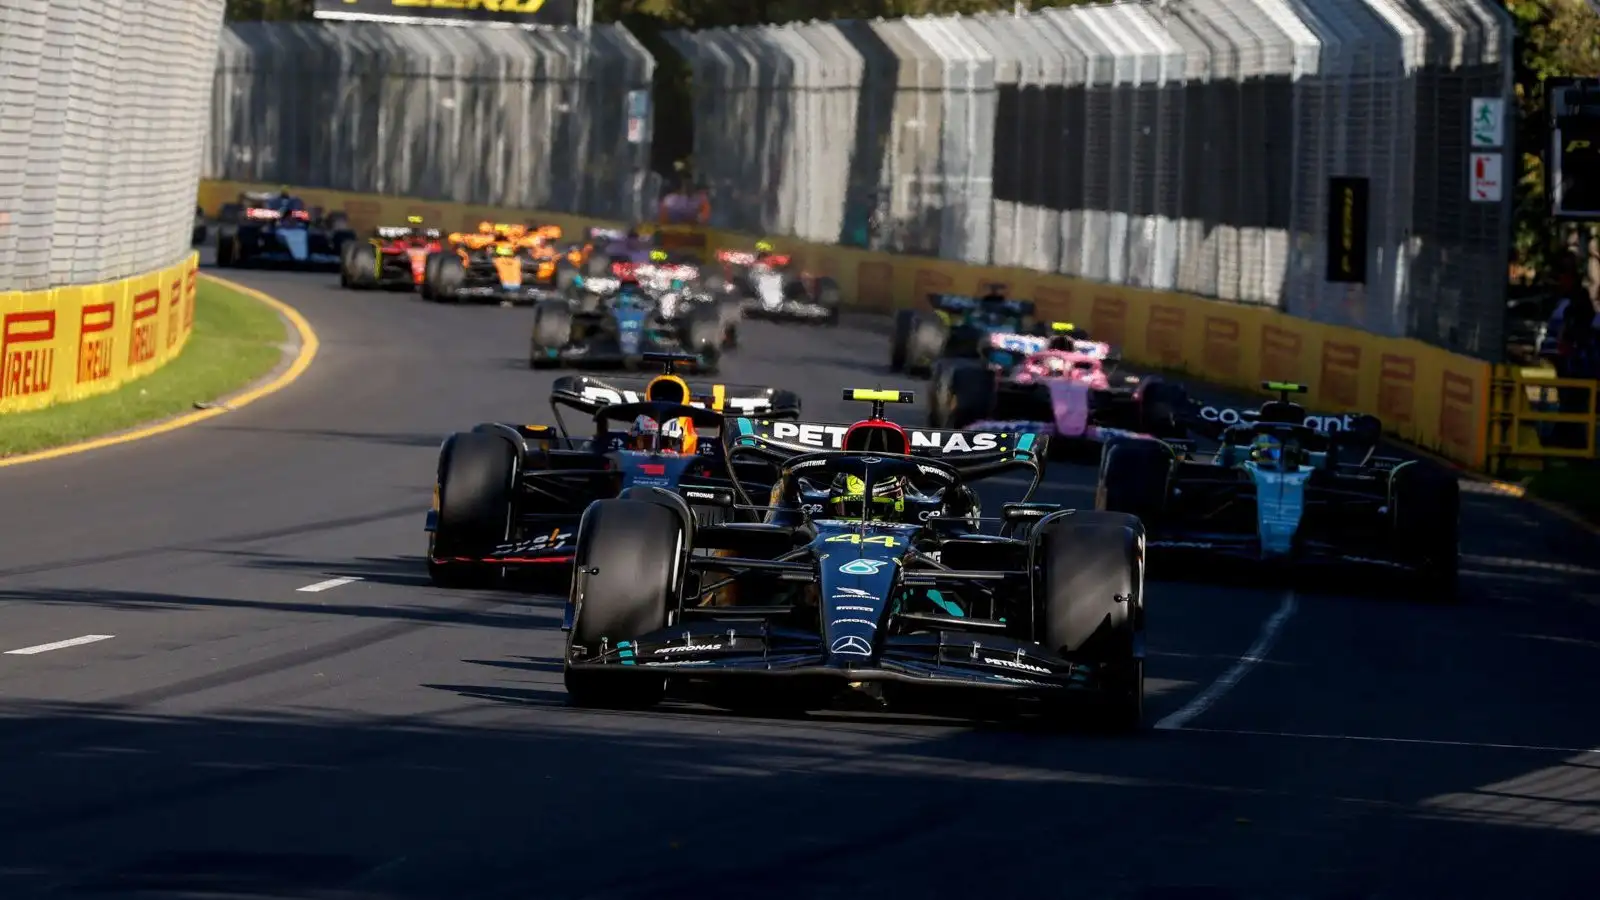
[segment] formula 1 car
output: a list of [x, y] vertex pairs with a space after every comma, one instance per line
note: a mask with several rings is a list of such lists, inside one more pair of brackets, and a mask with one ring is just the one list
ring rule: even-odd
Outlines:
[[994, 293], [977, 298], [957, 295], [935, 294], [927, 295], [933, 311], [903, 310], [897, 312], [891, 346], [891, 371], [931, 378], [935, 362], [943, 358], [987, 359], [1011, 364], [1013, 355], [1018, 357], [1047, 347], [1052, 335], [1050, 329], [1034, 321], [1035, 306], [1031, 301], [1011, 300], [1000, 294], [997, 288]]
[[726, 293], [717, 290], [716, 275], [706, 279], [699, 264], [690, 257], [670, 251], [653, 250], [644, 264], [618, 258], [611, 265], [611, 270], [599, 276], [589, 275], [579, 279], [572, 289], [578, 311], [588, 313], [597, 312], [629, 285], [655, 300], [659, 317], [664, 321], [685, 321], [697, 315], [704, 316], [715, 314], [721, 324], [720, 346], [726, 349], [736, 346], [739, 326], [742, 316], [739, 303]]
[[406, 226], [380, 226], [366, 242], [353, 242], [345, 244], [341, 257], [340, 286], [348, 289], [395, 288], [413, 289], [424, 284], [427, 261], [430, 256], [444, 250], [440, 230], [425, 227], [420, 216], [410, 216]]
[[[456, 587], [490, 586], [511, 568], [550, 572], [571, 561], [580, 518], [592, 500], [614, 496], [634, 485], [725, 487], [727, 461], [720, 435], [725, 411], [749, 412], [772, 420], [798, 417], [800, 400], [791, 392], [746, 386], [714, 384], [709, 393], [699, 394], [670, 370], [693, 359], [672, 353], [649, 356], [669, 370], [645, 384], [641, 391], [581, 375], [557, 380], [550, 399], [556, 425], [482, 424], [447, 438], [441, 447], [432, 507], [427, 516], [430, 576], [437, 585]], [[643, 415], [664, 426], [651, 447], [634, 446], [629, 440], [628, 424]], [[560, 413], [563, 407], [593, 418], [594, 431], [582, 436], [569, 431]], [[677, 422], [676, 447], [662, 447], [658, 441]]]
[[[695, 371], [704, 375], [715, 372], [726, 344], [726, 331], [718, 310], [708, 304], [695, 304], [686, 314], [664, 315], [662, 303], [644, 290], [634, 275], [632, 263], [614, 262], [616, 288], [596, 297], [594, 304], [562, 298], [542, 300], [536, 307], [530, 343], [529, 367], [544, 368], [564, 365], [637, 367], [646, 353], [677, 352], [692, 354], [696, 358]], [[584, 279], [586, 289], [594, 286], [596, 279]]]
[[1308, 564], [1369, 567], [1407, 576], [1421, 594], [1444, 599], [1455, 598], [1458, 556], [1459, 486], [1454, 478], [1419, 462], [1376, 456], [1381, 424], [1374, 416], [1354, 416], [1350, 430], [1319, 431], [1307, 425], [1305, 408], [1287, 397], [1306, 391], [1302, 385], [1268, 382], [1263, 387], [1280, 393], [1280, 399], [1263, 404], [1250, 421], [1228, 426], [1220, 433], [1221, 444], [1209, 462], [1194, 458], [1194, 443], [1124, 438], [1107, 444], [1099, 476], [1096, 508], [1138, 515], [1148, 530], [1151, 553], [1189, 553], [1287, 565], [1303, 571]]
[[726, 290], [738, 298], [744, 315], [756, 318], [797, 321], [834, 326], [838, 324], [842, 297], [839, 285], [831, 277], [814, 275], [795, 266], [791, 256], [775, 252], [771, 243], [760, 241], [753, 252], [722, 250], [716, 255], [723, 268], [721, 281]]
[[561, 232], [554, 225], [531, 229], [524, 225], [483, 222], [474, 233], [453, 233], [448, 236], [446, 249], [430, 256], [426, 264], [422, 292], [423, 298], [443, 302], [459, 302], [465, 300], [485, 300], [506, 303], [532, 303], [563, 296], [578, 274], [577, 266], [550, 246], [551, 240]]
[[986, 431], [1023, 431], [1053, 434], [1052, 446], [1066, 451], [1088, 447], [1098, 450], [1105, 440], [1123, 436], [1150, 435], [1182, 439], [1188, 436], [1196, 404], [1182, 387], [1155, 376], [1116, 375], [1108, 371], [1106, 346], [1069, 338], [1070, 349], [1046, 349], [1029, 354], [1012, 367], [967, 360], [942, 360], [935, 364], [928, 423], [935, 427], [969, 428]]
[[[729, 513], [721, 523], [699, 521], [689, 506], [711, 492], [638, 488], [591, 505], [578, 528], [563, 677], [571, 702], [585, 706], [644, 707], [661, 701], [671, 683], [694, 680], [737, 697], [806, 709], [819, 707], [858, 685], [873, 685], [889, 705], [954, 694], [1017, 699], [1055, 716], [1072, 709], [1072, 700], [1088, 701], [1112, 729], [1137, 729], [1142, 720], [1144, 624], [1142, 530], [1133, 516], [1058, 508], [1024, 501], [1004, 506], [999, 536], [977, 531], [981, 517], [971, 480], [1018, 469], [1031, 472], [1035, 487], [1044, 471], [1037, 452], [1048, 439], [1031, 435], [986, 452], [915, 454], [909, 433], [883, 418], [884, 402], [911, 402], [909, 391], [845, 391], [846, 398], [873, 401], [873, 415], [850, 426], [804, 425], [805, 429], [844, 431], [843, 450], [816, 452], [777, 440], [763, 422], [736, 421], [729, 458], [762, 460], [774, 469], [765, 507], [753, 504], [737, 472], [717, 499]], [[744, 511], [764, 513], [757, 522], [735, 520]], [[948, 436], [930, 433], [924, 443], [943, 446]]]
[[309, 268], [338, 267], [343, 245], [357, 239], [346, 216], [341, 212], [325, 213], [320, 209], [308, 209], [302, 200], [284, 193], [242, 193], [238, 203], [225, 204], [219, 216], [215, 262], [219, 268], [255, 265], [276, 265]]

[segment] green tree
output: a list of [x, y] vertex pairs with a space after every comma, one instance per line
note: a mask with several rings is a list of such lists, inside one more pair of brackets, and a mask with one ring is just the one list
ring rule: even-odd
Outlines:
[[1557, 76], [1600, 76], [1600, 19], [1584, 0], [1504, 0], [1517, 25], [1515, 92], [1519, 116], [1516, 136], [1521, 165], [1515, 197], [1514, 242], [1515, 262], [1526, 269], [1540, 270], [1559, 246], [1559, 234], [1549, 216], [1549, 201], [1545, 194], [1542, 156], [1549, 140], [1544, 87], [1545, 79]]

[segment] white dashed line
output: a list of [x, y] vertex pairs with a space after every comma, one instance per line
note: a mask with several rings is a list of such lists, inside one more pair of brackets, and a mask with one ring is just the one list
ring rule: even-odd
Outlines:
[[1294, 592], [1286, 592], [1279, 608], [1263, 625], [1261, 632], [1254, 644], [1233, 665], [1202, 692], [1180, 709], [1157, 722], [1153, 728], [1164, 730], [1182, 729], [1187, 723], [1205, 712], [1235, 686], [1253, 667], [1264, 659], [1276, 640], [1279, 632], [1298, 607]]
[[298, 592], [322, 592], [340, 586], [362, 580], [360, 577], [341, 577], [327, 580], [308, 585], [297, 589]]
[[6, 655], [33, 655], [70, 647], [82, 645], [111, 639], [114, 635], [86, 635], [70, 639], [13, 650], [6, 651]]

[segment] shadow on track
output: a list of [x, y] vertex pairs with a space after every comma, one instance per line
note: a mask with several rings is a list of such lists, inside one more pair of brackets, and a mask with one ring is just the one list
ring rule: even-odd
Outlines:
[[737, 730], [713, 716], [596, 714], [567, 709], [548, 697], [520, 707], [472, 705], [409, 718], [341, 715], [161, 716], [91, 705], [11, 706], [7, 719], [20, 730], [115, 726], [92, 744], [53, 742], [9, 754], [4, 799], [14, 813], [0, 823], [0, 893], [9, 898], [143, 896], [182, 900], [223, 897], [371, 900], [565, 898], [966, 896], [982, 888], [1002, 896], [1061, 896], [1063, 872], [1071, 871], [1072, 896], [1103, 898], [1297, 898], [1525, 896], [1525, 872], [1539, 872], [1539, 897], [1590, 897], [1600, 763], [1559, 754], [1307, 742], [1169, 732], [1138, 741], [1091, 740], [946, 728], [892, 728], [866, 718], [846, 723], [741, 720]]

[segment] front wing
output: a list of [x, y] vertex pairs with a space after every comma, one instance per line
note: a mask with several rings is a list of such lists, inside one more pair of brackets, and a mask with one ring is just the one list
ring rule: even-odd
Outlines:
[[785, 299], [775, 307], [767, 305], [757, 298], [745, 297], [740, 304], [745, 316], [753, 318], [805, 320], [817, 320], [826, 319], [834, 315], [836, 309], [809, 300], [797, 299]]
[[574, 669], [636, 669], [687, 670], [682, 677], [710, 679], [745, 677], [789, 677], [848, 682], [889, 681], [934, 686], [976, 688], [1038, 694], [1095, 691], [1102, 687], [1101, 673], [1093, 664], [1073, 663], [1046, 653], [1039, 645], [995, 635], [919, 634], [884, 638], [869, 656], [846, 656], [829, 652], [815, 632], [772, 627], [764, 622], [723, 622], [674, 626], [605, 647], [570, 646], [567, 667]]

